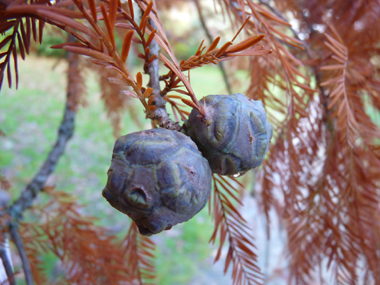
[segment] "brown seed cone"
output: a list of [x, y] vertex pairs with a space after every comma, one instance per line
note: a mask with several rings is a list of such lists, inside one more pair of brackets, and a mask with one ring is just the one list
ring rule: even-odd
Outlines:
[[137, 225], [141, 234], [146, 235], [156, 234], [177, 224], [188, 220], [200, 211], [206, 204], [211, 190], [211, 171], [207, 161], [202, 155], [190, 138], [178, 132], [165, 129], [153, 129], [129, 134], [121, 137], [116, 141], [113, 152], [111, 166], [108, 172], [108, 179], [107, 184], [103, 191], [103, 195], [113, 207], [129, 216]]

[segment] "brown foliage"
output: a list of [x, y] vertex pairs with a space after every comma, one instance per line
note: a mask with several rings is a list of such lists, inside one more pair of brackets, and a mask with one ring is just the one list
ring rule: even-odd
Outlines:
[[133, 284], [155, 284], [155, 272], [154, 255], [155, 245], [149, 237], [140, 235], [137, 227], [135, 223], [132, 223], [129, 230], [127, 235], [123, 243], [125, 248], [125, 253], [127, 257], [128, 271], [129, 276]]
[[215, 223], [215, 228], [211, 238], [210, 242], [214, 243], [219, 235], [219, 246], [217, 254], [215, 258], [215, 262], [220, 259], [224, 243], [228, 239], [229, 247], [224, 268], [224, 273], [226, 273], [232, 261], [232, 278], [234, 284], [261, 284], [263, 277], [261, 272], [257, 264], [257, 256], [254, 252], [256, 248], [253, 243], [254, 238], [251, 234], [247, 223], [239, 213], [235, 203], [242, 205], [239, 197], [239, 193], [244, 187], [232, 177], [224, 178], [223, 176], [214, 174], [213, 178], [214, 186], [214, 191], [210, 196], [209, 207], [209, 211], [212, 215]]
[[[265, 39], [274, 51], [267, 60], [256, 57], [251, 60], [251, 85], [247, 93], [254, 98], [264, 101], [271, 118], [277, 127], [277, 138], [262, 169], [258, 174], [262, 208], [267, 216], [272, 206], [283, 205], [280, 213], [287, 228], [291, 275], [289, 279], [297, 284], [308, 284], [315, 279], [316, 269], [327, 261], [328, 268], [338, 284], [352, 284], [359, 282], [357, 268], [359, 260], [366, 263], [366, 282], [379, 282], [379, 270], [373, 266], [378, 263], [378, 245], [372, 242], [379, 233], [379, 195], [378, 190], [380, 173], [376, 141], [380, 133], [376, 125], [367, 114], [367, 106], [371, 105], [378, 110], [379, 90], [378, 64], [374, 59], [379, 54], [378, 43], [379, 21], [375, 15], [379, 8], [379, 1], [276, 1], [273, 7], [265, 1], [217, 1], [226, 7], [232, 21], [242, 23], [245, 14], [254, 16], [257, 21], [247, 24], [247, 30], [258, 31], [266, 35]], [[300, 22], [300, 31], [292, 30], [295, 36], [309, 39], [305, 42], [293, 41], [286, 32], [286, 22], [282, 22], [284, 13], [290, 13]], [[304, 70], [316, 80], [319, 96], [315, 97], [313, 90], [304, 84], [309, 81], [299, 70]], [[271, 91], [273, 84], [287, 92], [287, 96], [279, 96]], [[324, 33], [317, 33], [316, 28], [326, 28], [329, 24], [330, 28]], [[278, 122], [279, 114], [284, 114], [285, 119]], [[297, 49], [296, 45], [303, 45], [304, 49]], [[279, 181], [275, 179], [275, 174], [279, 174]], [[284, 196], [284, 203], [278, 198]], [[307, 63], [308, 69], [302, 68]]]
[[85, 106], [87, 103], [85, 98], [86, 92], [85, 79], [84, 79], [82, 63], [81, 59], [78, 54], [72, 54], [71, 52], [68, 56], [69, 67], [67, 71], [68, 77], [68, 84], [67, 82], [68, 90], [67, 89], [68, 97], [68, 103], [72, 111], [77, 111], [79, 106]]
[[9, 190], [11, 188], [11, 184], [5, 177], [0, 175], [0, 189], [3, 190]]
[[[54, 48], [63, 48], [70, 52], [88, 56], [93, 58], [93, 63], [118, 71], [119, 81], [131, 86], [135, 94], [128, 92], [124, 94], [139, 98], [145, 109], [147, 117], [154, 117], [154, 111], [157, 107], [146, 102], [144, 96], [145, 88], [134, 79], [124, 63], [127, 57], [132, 41], [142, 46], [143, 52], [137, 55], [149, 64], [156, 58], [150, 56], [149, 44], [154, 39], [169, 56], [170, 60], [160, 53], [159, 59], [163, 61], [165, 66], [170, 70], [167, 77], [173, 82], [178, 78], [187, 90], [180, 93], [190, 96], [191, 100], [196, 108], [200, 108], [190, 83], [182, 71], [216, 61], [229, 59], [239, 55], [260, 55], [269, 53], [260, 47], [252, 48], [261, 38], [253, 37], [232, 47], [228, 47], [233, 43], [228, 43], [220, 49], [215, 49], [217, 42], [207, 51], [205, 55], [201, 55], [203, 50], [199, 50], [194, 58], [187, 62], [188, 67], [181, 67], [176, 58], [167, 38], [164, 28], [153, 7], [153, 1], [148, 4], [142, 1], [137, 1], [138, 6], [145, 11], [139, 24], [134, 20], [133, 7], [130, 3], [127, 11], [115, 1], [110, 1], [107, 7], [102, 2], [100, 6], [101, 16], [99, 17], [94, 9], [95, 1], [89, 1], [90, 14], [81, 1], [77, 0], [75, 3], [80, 12], [68, 10], [64, 1], [49, 6], [29, 4], [8, 7], [5, 13], [7, 18], [16, 19], [8, 22], [3, 31], [13, 28], [13, 36], [3, 40], [1, 44], [6, 45], [10, 39], [15, 39], [18, 32], [19, 23], [25, 14], [33, 16], [31, 21], [33, 24], [35, 18], [44, 18], [48, 22], [66, 31], [74, 36], [78, 42], [68, 42], [54, 46]], [[116, 52], [114, 31], [115, 26], [129, 30], [125, 37], [121, 52]], [[11, 87], [11, 77], [9, 59], [14, 50], [14, 58], [17, 59], [15, 46], [12, 41], [1, 68], [3, 74], [6, 66], [7, 68], [8, 82]], [[72, 19], [83, 19], [87, 20], [92, 28]], [[98, 18], [105, 21], [105, 32], [97, 22]], [[115, 21], [117, 17], [128, 21], [128, 24]], [[155, 30], [148, 22], [150, 18], [157, 28]], [[16, 82], [17, 80], [17, 66], [15, 62]], [[97, 38], [98, 44], [91, 42]], [[134, 31], [138, 37], [132, 36]], [[42, 37], [42, 27], [39, 36]], [[203, 110], [199, 110], [202, 115]]]
[[125, 93], [122, 93], [126, 86], [125, 82], [119, 83], [117, 77], [117, 71], [110, 69], [105, 69], [99, 66], [96, 67], [100, 85], [101, 89], [101, 97], [105, 104], [107, 110], [107, 114], [110, 119], [112, 124], [114, 128], [114, 136], [119, 138], [121, 131], [121, 112], [126, 109], [128, 103], [131, 97], [125, 95]]
[[[378, 129], [366, 113], [366, 102], [364, 94], [368, 95], [370, 103], [378, 101], [377, 87], [378, 83], [377, 69], [369, 60], [368, 56], [378, 53], [376, 46], [377, 40], [371, 36], [379, 31], [366, 33], [353, 28], [353, 19], [362, 19], [364, 28], [367, 20], [364, 14], [360, 16], [355, 13], [369, 13], [368, 20], [373, 25], [374, 19], [364, 3], [355, 7], [335, 1], [330, 23], [339, 28], [331, 28], [332, 35], [325, 33], [325, 48], [320, 47], [321, 36], [311, 34], [311, 40], [306, 48], [317, 49], [321, 56], [310, 59], [322, 61], [324, 66], [316, 70], [315, 77], [321, 89], [319, 100], [310, 95], [297, 102], [298, 96], [292, 92], [295, 100], [291, 98], [286, 105], [275, 97], [271, 97], [267, 85], [275, 80], [267, 62], [263, 62], [261, 58], [254, 58], [252, 70], [252, 87], [256, 96], [262, 95], [267, 107], [282, 113], [284, 107], [288, 105], [283, 127], [279, 128], [276, 144], [271, 147], [269, 156], [259, 176], [263, 207], [267, 215], [271, 205], [282, 202], [274, 201], [278, 189], [282, 189], [285, 200], [283, 211], [288, 232], [291, 278], [298, 284], [309, 284], [315, 277], [315, 268], [321, 265], [323, 260], [327, 260], [328, 266], [338, 284], [349, 284], [358, 282], [357, 261], [365, 259], [367, 275], [379, 283], [379, 271], [372, 264], [378, 264], [378, 256], [374, 253], [379, 246], [371, 242], [378, 233], [379, 196], [378, 191], [379, 176], [378, 159], [371, 153], [372, 145], [379, 134]], [[303, 17], [302, 12], [306, 5], [310, 17], [300, 19], [301, 22], [321, 23], [324, 19], [312, 20], [320, 12], [325, 15], [330, 7], [322, 5], [320, 1], [305, 1], [305, 5], [278, 5], [279, 10], [290, 10], [299, 17]], [[290, 113], [298, 106], [305, 109], [309, 115], [301, 111], [300, 116]], [[262, 72], [266, 76], [258, 76], [257, 65], [266, 66]], [[274, 184], [273, 173], [281, 174], [279, 184]], [[286, 75], [290, 63], [280, 59]], [[355, 16], [348, 21], [344, 21], [348, 16], [348, 12]], [[265, 27], [268, 23], [262, 18], [259, 22]], [[307, 56], [316, 56], [309, 49]], [[299, 55], [303, 53], [292, 48]], [[268, 32], [275, 31], [271, 28], [267, 28]], [[281, 75], [281, 71], [277, 71], [276, 76]], [[338, 2], [343, 5], [343, 9], [339, 6]], [[369, 244], [373, 250], [369, 252]], [[279, 51], [274, 49], [274, 55]], [[295, 6], [299, 10], [292, 10]], [[311, 65], [311, 72], [315, 68]]]
[[[91, 0], [87, 2], [63, 0], [55, 2], [14, 1], [0, 7], [1, 22], [0, 33], [9, 32], [0, 43], [6, 51], [0, 54], [1, 84], [6, 75], [9, 88], [12, 84], [12, 59], [17, 87], [18, 81], [16, 49], [24, 59], [29, 50], [31, 38], [41, 40], [45, 22], [70, 33], [78, 41], [59, 44], [55, 47], [86, 56], [102, 70], [103, 98], [115, 126], [119, 124], [120, 112], [127, 102], [125, 95], [141, 100], [146, 116], [159, 125], [165, 107], [158, 99], [162, 96], [172, 107], [174, 118], [178, 123], [189, 115], [184, 106], [196, 107], [204, 117], [206, 113], [200, 106], [191, 87], [189, 70], [208, 64], [231, 59], [237, 56], [250, 56], [250, 85], [246, 96], [263, 101], [275, 132], [267, 159], [257, 173], [260, 204], [269, 222], [269, 211], [275, 207], [288, 233], [289, 283], [309, 284], [316, 279], [317, 267], [329, 271], [337, 284], [380, 283], [380, 221], [379, 188], [380, 183], [379, 146], [380, 130], [368, 114], [368, 107], [380, 112], [379, 41], [380, 35], [379, 0], [352, 1], [302, 0], [273, 1], [259, 0], [218, 0], [214, 3], [228, 16], [233, 26], [246, 34], [246, 39], [235, 44], [236, 37], [218, 48], [219, 36], [207, 48], [201, 43], [196, 53], [187, 60], [178, 62], [154, 3], [140, 0], [135, 1], [143, 12], [140, 22], [134, 17], [132, 1], [124, 4], [114, 0], [98, 2]], [[136, 227], [132, 225], [124, 242], [125, 250], [121, 252], [116, 246], [103, 247], [103, 242], [115, 244], [105, 231], [82, 220], [75, 214], [76, 205], [60, 201], [60, 206], [50, 214], [40, 211], [45, 215], [41, 224], [28, 226], [23, 234], [30, 255], [39, 247], [54, 251], [66, 263], [67, 277], [77, 281], [77, 274], [96, 280], [125, 279], [135, 283], [154, 282], [153, 248], [151, 241], [137, 234]], [[232, 264], [233, 284], [250, 284], [262, 282], [262, 276], [258, 267], [252, 237], [248, 230], [248, 223], [240, 215], [236, 205], [240, 204], [239, 189], [234, 179], [215, 176], [210, 208], [216, 225], [211, 242], [220, 237], [217, 261], [226, 240], [230, 243], [224, 271]], [[159, 78], [166, 86], [161, 90], [155, 90], [142, 81], [142, 73], [132, 74], [126, 65], [133, 44], [139, 49], [138, 56], [144, 63], [144, 73], [158, 58], [168, 70]], [[82, 242], [83, 235], [93, 241], [96, 248], [105, 249], [112, 258], [106, 260]], [[73, 252], [66, 256], [57, 248], [64, 248], [72, 251], [86, 251], [94, 266], [82, 267], [76, 264], [89, 261]], [[118, 50], [115, 43], [114, 27], [125, 31], [122, 48]], [[151, 55], [151, 44], [154, 39], [162, 50], [158, 55]], [[120, 267], [125, 254], [132, 265], [123, 273]], [[38, 277], [38, 260], [33, 261], [36, 280], [43, 280], [43, 276]], [[76, 231], [68, 233], [60, 233], [66, 223]], [[76, 239], [82, 248], [78, 249], [65, 238]], [[363, 278], [358, 273], [359, 264], [364, 264], [365, 274]], [[59, 207], [72, 214], [65, 218]], [[53, 236], [45, 239], [52, 227], [55, 231]], [[290, 18], [299, 25], [292, 26], [289, 22]], [[75, 10], [67, 9], [74, 2]], [[114, 83], [113, 88], [104, 81]]]
[[148, 260], [155, 256], [150, 252], [154, 249], [154, 244], [148, 239], [137, 236], [136, 227], [132, 224], [124, 244], [118, 241], [114, 235], [110, 234], [108, 229], [94, 225], [94, 218], [85, 217], [81, 214], [82, 210], [73, 197], [63, 192], [53, 189], [45, 189], [51, 198], [48, 202], [33, 209], [33, 213], [36, 221], [21, 224], [22, 234], [28, 256], [31, 262], [34, 280], [39, 284], [52, 284], [43, 273], [39, 257], [42, 251], [51, 251], [60, 261], [58, 271], [62, 276], [57, 277], [53, 284], [134, 284], [135, 280], [138, 276], [140, 282], [151, 279], [155, 277], [154, 266]]

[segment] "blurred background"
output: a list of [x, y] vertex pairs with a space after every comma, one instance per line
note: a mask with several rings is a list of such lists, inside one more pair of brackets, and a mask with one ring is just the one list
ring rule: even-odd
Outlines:
[[[10, 199], [15, 199], [30, 181], [45, 159], [57, 135], [57, 129], [61, 121], [65, 103], [67, 79], [67, 66], [66, 53], [62, 50], [50, 49], [50, 46], [64, 42], [65, 36], [58, 30], [50, 27], [46, 31], [41, 45], [34, 44], [31, 53], [25, 61], [19, 60], [19, 70], [20, 82], [18, 90], [2, 87], [0, 105], [0, 127], [7, 137], [0, 137], [0, 175], [5, 177], [11, 182]], [[104, 95], [99, 83], [99, 74], [94, 66], [83, 58], [83, 75], [85, 79], [86, 93], [83, 106], [78, 109], [74, 136], [70, 141], [62, 157], [54, 174], [49, 178], [48, 185], [72, 194], [84, 205], [83, 214], [99, 217], [97, 223], [108, 228], [110, 232], [124, 237], [130, 225], [129, 218], [112, 208], [100, 194], [106, 182], [106, 173], [110, 164], [113, 146], [116, 136], [151, 128], [150, 122], [145, 119], [142, 106], [138, 100], [125, 99], [122, 110], [118, 119], [119, 129], [115, 131], [113, 117], [104, 105]], [[208, 243], [214, 227], [206, 207], [203, 211], [188, 222], [176, 226], [171, 230], [152, 237], [157, 245], [156, 256], [158, 284], [231, 284], [230, 272], [223, 274], [225, 250], [220, 261], [213, 265], [218, 246]], [[260, 266], [269, 278], [267, 284], [284, 284], [282, 267], [286, 267], [283, 253], [286, 236], [277, 223], [277, 216], [273, 214], [271, 240], [267, 240], [265, 216], [259, 214], [255, 200], [253, 171], [238, 179], [246, 185], [242, 214], [252, 226]], [[195, 53], [202, 40], [209, 44], [204, 27], [202, 27], [194, 1], [158, 1], [161, 9], [160, 15], [167, 30], [169, 38], [178, 60], [186, 59]], [[191, 71], [191, 84], [198, 98], [211, 94], [227, 94], [226, 84], [219, 66], [205, 66]], [[230, 40], [236, 32], [221, 15], [215, 15], [212, 1], [201, 1], [208, 31], [213, 38], [221, 36], [223, 42]], [[244, 93], [250, 84], [247, 71], [248, 59], [241, 57], [224, 63], [232, 93]], [[59, 264], [55, 256], [49, 253], [41, 256], [47, 275], [53, 277]], [[134, 61], [129, 57], [128, 67], [136, 72], [142, 71], [141, 61], [136, 57]], [[21, 268], [21, 263], [17, 255], [12, 255], [15, 268]], [[117, 40], [119, 47], [122, 41], [120, 36]], [[168, 71], [162, 68], [162, 75]], [[43, 193], [38, 199], [44, 199]]]

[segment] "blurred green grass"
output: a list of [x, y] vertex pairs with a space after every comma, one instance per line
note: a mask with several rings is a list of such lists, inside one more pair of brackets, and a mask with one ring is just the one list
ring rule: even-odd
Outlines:
[[[0, 127], [6, 134], [6, 138], [0, 138], [0, 173], [8, 178], [12, 185], [11, 194], [13, 199], [17, 198], [25, 186], [32, 178], [42, 164], [56, 139], [58, 127], [62, 118], [66, 93], [66, 64], [64, 59], [57, 63], [57, 59], [29, 56], [25, 62], [20, 60], [19, 68], [20, 82], [18, 90], [10, 89], [4, 84], [0, 97]], [[107, 227], [121, 237], [126, 233], [130, 222], [127, 217], [110, 207], [100, 193], [106, 182], [106, 173], [109, 166], [114, 140], [112, 126], [107, 118], [103, 103], [100, 98], [100, 92], [94, 72], [87, 70], [86, 75], [87, 96], [88, 106], [79, 110], [77, 114], [74, 136], [68, 144], [66, 150], [48, 183], [58, 189], [71, 193], [77, 197], [80, 204], [84, 204], [84, 214], [99, 217], [97, 224]], [[159, 284], [187, 284], [212, 266], [212, 247], [207, 243], [214, 228], [206, 209], [191, 220], [153, 238], [157, 244], [157, 264]], [[190, 71], [192, 86], [198, 98], [211, 94], [225, 93], [224, 84], [219, 69], [213, 65]], [[122, 134], [140, 130], [127, 111], [122, 117]], [[51, 275], [54, 270], [56, 259], [52, 254], [46, 254], [41, 257], [44, 262], [46, 272]], [[137, 100], [130, 100], [131, 108], [137, 108], [141, 110], [139, 117], [146, 129], [150, 128], [150, 123], [145, 121], [142, 106]], [[44, 199], [44, 195], [40, 195], [35, 204]], [[228, 278], [223, 276], [222, 270], [218, 270], [221, 279]], [[244, 79], [244, 72], [238, 75]]]

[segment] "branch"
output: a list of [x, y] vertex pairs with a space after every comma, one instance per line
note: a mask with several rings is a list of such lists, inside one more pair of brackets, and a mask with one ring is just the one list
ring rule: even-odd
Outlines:
[[[204, 18], [202, 12], [201, 6], [199, 2], [199, 0], [193, 0], [196, 6], [198, 13], [199, 19], [203, 28], [204, 31], [208, 39], [210, 44], [213, 42], [213, 39], [208, 29]], [[226, 71], [225, 72], [224, 62], [219, 62], [218, 65], [222, 73], [226, 86], [227, 90], [229, 94], [232, 94], [231, 86], [230, 85]]]
[[[158, 61], [160, 48], [158, 44], [155, 40], [152, 40], [149, 46], [150, 50], [149, 54], [149, 58], [155, 55], [156, 59], [149, 63], [146, 63], [145, 72], [149, 74], [149, 81], [148, 86], [154, 89], [153, 93], [154, 97], [153, 104], [156, 108], [152, 113], [150, 118], [153, 120], [158, 120], [159, 126], [168, 129], [175, 130], [179, 131], [181, 128], [178, 122], [175, 122], [171, 119], [170, 119], [165, 106], [166, 102], [161, 95], [159, 70], [159, 59]], [[149, 18], [149, 23], [154, 29], [158, 29], [157, 28], [153, 21]]]
[[30, 265], [28, 258], [26, 254], [24, 245], [20, 235], [18, 231], [18, 225], [14, 223], [9, 226], [9, 231], [12, 238], [18, 250], [20, 257], [21, 258], [24, 272], [27, 285], [34, 285], [32, 273]]
[[[158, 57], [160, 49], [159, 46], [155, 40], [152, 40], [149, 46], [150, 50], [149, 57], [150, 58], [155, 55], [155, 59], [149, 64], [147, 64], [147, 71], [148, 72], [144, 71], [149, 74], [149, 81], [148, 86], [153, 88], [155, 90], [160, 90], [159, 77], [159, 68], [158, 61], [159, 63]], [[157, 29], [156, 25], [154, 23], [150, 18], [149, 20], [149, 24], [155, 29]], [[164, 103], [165, 101], [161, 98]]]
[[0, 247], [0, 256], [2, 260], [3, 265], [8, 278], [9, 285], [16, 285], [14, 277], [14, 274], [10, 258], [6, 249], [6, 247], [9, 243], [7, 237], [6, 239], [5, 237], [4, 242]]

